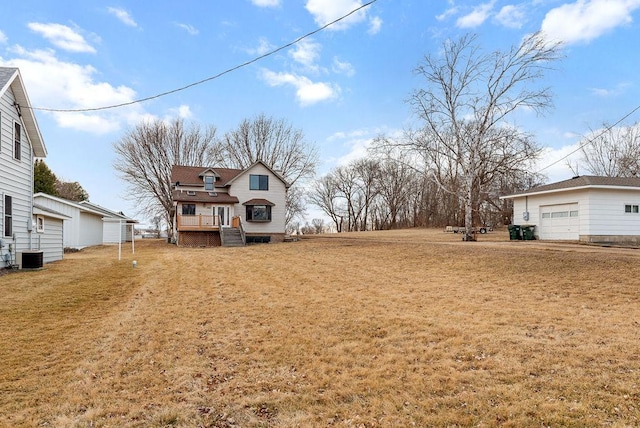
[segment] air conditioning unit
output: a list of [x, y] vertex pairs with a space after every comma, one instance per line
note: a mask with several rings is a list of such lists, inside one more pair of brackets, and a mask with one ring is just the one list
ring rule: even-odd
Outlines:
[[16, 256], [16, 263], [19, 269], [38, 269], [43, 267], [43, 251], [39, 250], [27, 250], [29, 251], [18, 252]]

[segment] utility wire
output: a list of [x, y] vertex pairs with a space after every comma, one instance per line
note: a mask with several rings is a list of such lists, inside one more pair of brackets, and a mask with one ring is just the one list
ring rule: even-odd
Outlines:
[[591, 143], [595, 140], [600, 137], [625, 120], [640, 109], [640, 104], [616, 122], [613, 124], [608, 126], [604, 129], [597, 135], [591, 138], [588, 138], [586, 142], [582, 144], [577, 148], [566, 155], [542, 168], [536, 172], [539, 173], [562, 161], [566, 159], [586, 146]]
[[341, 21], [376, 2], [378, 0], [370, 0], [370, 1], [354, 9], [348, 13], [288, 43], [257, 57], [209, 77], [172, 90], [167, 91], [151, 96], [123, 103], [107, 106], [93, 108], [73, 109], [60, 109], [52, 108], [30, 107], [24, 106], [33, 110], [53, 112], [86, 112], [99, 111], [123, 107], [155, 99], [185, 90], [190, 88], [219, 78], [225, 75], [263, 59], [290, 47], [311, 36], [316, 34]]

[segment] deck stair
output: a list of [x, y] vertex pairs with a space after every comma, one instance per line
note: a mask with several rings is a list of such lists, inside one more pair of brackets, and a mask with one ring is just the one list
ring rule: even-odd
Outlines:
[[221, 230], [222, 246], [227, 247], [240, 247], [245, 246], [242, 235], [240, 229], [236, 228], [222, 228]]

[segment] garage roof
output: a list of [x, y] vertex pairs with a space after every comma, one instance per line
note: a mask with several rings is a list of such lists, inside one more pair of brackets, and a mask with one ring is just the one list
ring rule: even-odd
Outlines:
[[592, 188], [629, 189], [640, 190], [640, 177], [615, 177], [593, 176], [577, 176], [570, 179], [558, 182], [532, 188], [528, 190], [500, 197], [500, 199], [508, 199], [525, 196], [573, 190], [581, 188]]

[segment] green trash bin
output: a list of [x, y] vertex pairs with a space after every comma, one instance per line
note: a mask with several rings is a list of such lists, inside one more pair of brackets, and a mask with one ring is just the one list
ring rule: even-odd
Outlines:
[[510, 240], [522, 240], [521, 226], [519, 225], [509, 225], [508, 228], [509, 232]]
[[534, 232], [535, 226], [522, 226], [522, 236], [524, 240], [535, 240], [535, 237]]

